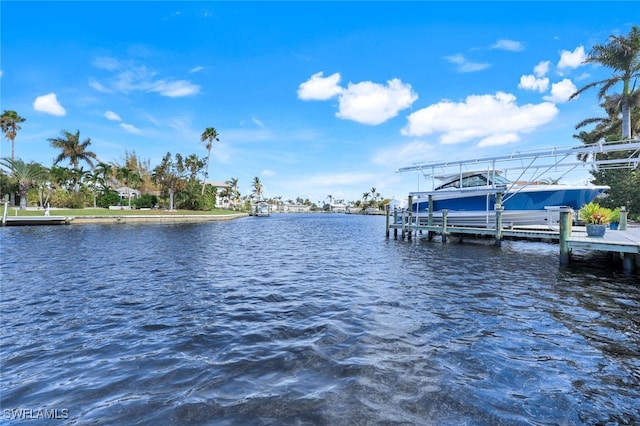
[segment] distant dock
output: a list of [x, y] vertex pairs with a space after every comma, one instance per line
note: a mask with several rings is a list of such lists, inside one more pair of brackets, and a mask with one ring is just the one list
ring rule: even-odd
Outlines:
[[[493, 237], [496, 246], [500, 246], [503, 238], [510, 238], [535, 241], [546, 240], [557, 242], [559, 246], [559, 262], [562, 267], [570, 264], [573, 249], [582, 249], [607, 252], [620, 256], [624, 272], [634, 272], [640, 268], [640, 228], [628, 227], [625, 220], [617, 231], [608, 229], [603, 237], [588, 237], [584, 226], [572, 226], [573, 218], [573, 209], [567, 208], [560, 211], [560, 221], [557, 227], [543, 226], [533, 226], [516, 228], [499, 226], [489, 227], [467, 227], [447, 225], [446, 220], [441, 224], [425, 225], [405, 210], [391, 212], [387, 209], [386, 220], [386, 236], [390, 237], [391, 229], [396, 239], [399, 232], [401, 238], [410, 240], [415, 236], [426, 233], [426, 237], [430, 240], [436, 235], [440, 235], [443, 242], [447, 242], [448, 238], [452, 236], [462, 240], [464, 236], [472, 237], [477, 236]], [[500, 224], [500, 212], [497, 212], [496, 224]]]
[[73, 219], [72, 217], [60, 216], [7, 216], [2, 218], [2, 226], [28, 226], [39, 225], [62, 225], [69, 224]]

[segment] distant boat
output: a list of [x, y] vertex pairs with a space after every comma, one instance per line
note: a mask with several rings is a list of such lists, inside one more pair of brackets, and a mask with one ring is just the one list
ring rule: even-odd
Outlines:
[[262, 217], [266, 217], [270, 215], [270, 208], [268, 203], [263, 201], [256, 203], [254, 210], [254, 215], [257, 216]]

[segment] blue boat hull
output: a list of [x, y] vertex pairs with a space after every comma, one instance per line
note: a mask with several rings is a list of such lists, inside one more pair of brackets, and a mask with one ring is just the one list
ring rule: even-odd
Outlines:
[[[504, 218], [512, 225], [548, 224], [557, 219], [557, 211], [554, 207], [563, 206], [570, 207], [575, 210], [594, 199], [609, 188], [603, 186], [595, 187], [574, 187], [550, 186], [546, 185], [537, 187], [533, 186], [519, 191], [514, 190], [503, 195]], [[434, 218], [438, 221], [442, 211], [446, 209], [451, 224], [475, 226], [481, 223], [492, 224], [494, 216], [496, 200], [495, 191], [461, 191], [441, 191], [432, 192]], [[423, 195], [415, 198], [412, 207], [412, 212], [424, 218], [429, 212], [428, 198]]]
[[[570, 189], [539, 191], [524, 191], [511, 195], [507, 193], [504, 197], [503, 207], [507, 210], [543, 210], [549, 206], [566, 206], [577, 210], [594, 199], [607, 188], [593, 187], [595, 188]], [[453, 211], [483, 211], [495, 209], [496, 194], [485, 194], [487, 195], [468, 196], [453, 198], [439, 199], [434, 195], [434, 211], [439, 211], [446, 209]], [[416, 212], [416, 205], [419, 212], [428, 212], [428, 201], [415, 202], [412, 211]]]

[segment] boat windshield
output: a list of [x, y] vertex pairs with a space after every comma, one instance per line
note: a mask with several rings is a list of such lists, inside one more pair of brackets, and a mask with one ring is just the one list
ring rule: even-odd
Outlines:
[[497, 174], [492, 175], [492, 179], [487, 179], [486, 174], [475, 174], [468, 176], [463, 176], [462, 179], [458, 178], [448, 182], [436, 188], [435, 190], [454, 188], [462, 188], [485, 187], [505, 186], [511, 183], [505, 178]]

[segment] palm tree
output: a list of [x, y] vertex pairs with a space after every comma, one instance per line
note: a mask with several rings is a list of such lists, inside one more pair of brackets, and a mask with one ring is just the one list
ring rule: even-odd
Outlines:
[[[596, 126], [589, 131], [582, 130], [578, 133], [572, 136], [587, 145], [595, 144], [602, 141], [620, 140], [621, 136], [620, 132], [621, 126], [621, 120], [618, 112], [620, 94], [615, 94], [611, 96], [606, 96], [600, 106], [606, 111], [607, 117], [591, 117], [583, 120], [575, 126], [576, 130], [587, 126], [594, 125]], [[640, 134], [640, 108], [634, 108], [631, 112], [631, 134]], [[588, 153], [578, 154], [577, 158], [582, 161], [588, 160], [589, 154]], [[631, 98], [640, 97], [640, 91], [635, 91]], [[598, 154], [599, 159], [604, 159], [605, 154]]]
[[48, 170], [40, 164], [35, 162], [27, 163], [19, 159], [0, 159], [0, 165], [12, 171], [12, 178], [18, 183], [18, 192], [20, 196], [20, 210], [26, 210], [27, 204], [27, 191], [31, 188], [36, 186], [47, 178]]
[[611, 78], [590, 83], [586, 85], [570, 96], [571, 100], [586, 90], [600, 85], [598, 98], [603, 99], [611, 89], [619, 83], [623, 83], [622, 93], [615, 98], [618, 102], [616, 110], [620, 108], [622, 115], [622, 139], [631, 139], [631, 111], [634, 107], [639, 106], [640, 97], [636, 96], [635, 84], [631, 85], [632, 80], [640, 79], [640, 63], [638, 59], [640, 55], [640, 31], [637, 26], [633, 26], [627, 37], [610, 35], [608, 44], [594, 46], [587, 56], [585, 63], [597, 63], [612, 69], [615, 73]]
[[65, 190], [69, 190], [70, 183], [72, 180], [72, 173], [71, 169], [65, 167], [53, 166], [50, 170], [50, 178], [53, 182], [54, 185]]
[[169, 195], [169, 210], [174, 210], [174, 195], [186, 186], [184, 181], [185, 169], [183, 158], [181, 154], [175, 154], [175, 162], [171, 157], [171, 153], [169, 152], [162, 158], [162, 162], [153, 170], [152, 177], [153, 181], [161, 187], [161, 190]]
[[102, 176], [102, 173], [96, 168], [93, 172], [89, 172], [88, 176], [88, 181], [92, 192], [93, 198], [93, 209], [97, 208], [97, 195], [99, 190], [103, 190], [105, 186], [105, 181]]
[[[189, 173], [189, 178], [192, 180], [196, 180], [197, 174], [201, 171], [205, 164], [202, 159], [198, 158], [197, 154], [191, 154], [184, 159], [184, 164], [186, 169]], [[205, 195], [203, 190], [201, 195]], [[204, 190], [204, 185], [202, 189]]]
[[135, 186], [141, 181], [141, 177], [137, 171], [129, 169], [128, 167], [118, 167], [116, 170], [116, 177], [122, 184], [126, 189], [127, 194], [128, 198], [128, 202], [129, 208], [131, 205], [131, 197], [130, 188]]
[[202, 195], [204, 195], [206, 180], [208, 177], [208, 173], [210, 161], [210, 157], [213, 141], [219, 141], [218, 134], [217, 130], [212, 127], [207, 127], [201, 136], [201, 141], [205, 143], [205, 146], [208, 152], [206, 163], [205, 178], [203, 182], [202, 191]]
[[110, 178], [112, 177], [113, 170], [113, 166], [109, 164], [103, 162], [99, 162], [95, 169], [95, 174], [100, 177], [103, 186], [108, 186]]
[[88, 177], [91, 172], [89, 171], [84, 171], [82, 166], [81, 168], [71, 169], [70, 174], [72, 180], [72, 184], [75, 192], [77, 195], [80, 191], [80, 188], [82, 183], [86, 177]]
[[253, 193], [254, 193], [257, 199], [257, 201], [261, 201], [262, 197], [263, 185], [260, 181], [260, 180], [256, 175], [253, 180], [252, 186], [254, 189]]
[[93, 169], [93, 159], [97, 160], [96, 154], [87, 150], [88, 147], [91, 143], [90, 138], [86, 138], [83, 142], [80, 142], [80, 134], [79, 130], [74, 134], [64, 130], [62, 131], [63, 137], [61, 138], [49, 138], [48, 140], [54, 148], [62, 149], [62, 151], [54, 161], [54, 165], [68, 158], [74, 169], [77, 169], [80, 161], [85, 161]]
[[13, 163], [15, 156], [15, 139], [18, 130], [22, 130], [19, 124], [27, 120], [26, 119], [18, 115], [17, 112], [10, 110], [5, 110], [3, 114], [0, 117], [0, 124], [2, 131], [7, 139], [11, 141], [12, 146], [11, 157]]
[[235, 204], [234, 200], [239, 197], [238, 184], [238, 178], [232, 178], [226, 181], [227, 187], [223, 189], [221, 193], [221, 197], [226, 197], [229, 205], [234, 208]]

